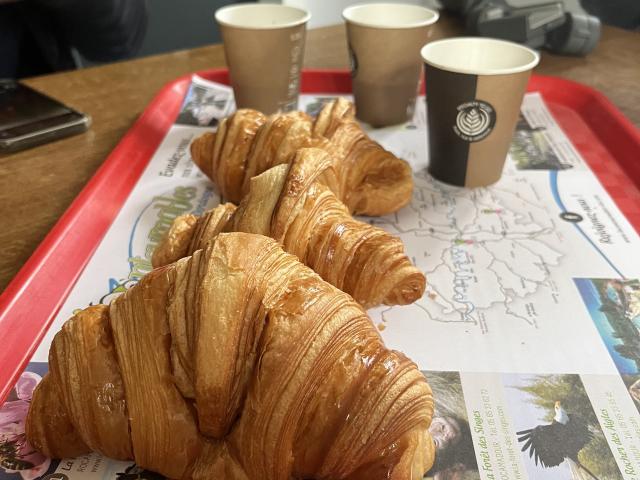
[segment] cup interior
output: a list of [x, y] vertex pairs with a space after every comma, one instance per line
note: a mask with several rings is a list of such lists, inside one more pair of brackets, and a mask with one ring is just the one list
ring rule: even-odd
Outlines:
[[232, 5], [218, 9], [215, 13], [216, 20], [219, 24], [238, 28], [257, 29], [270, 29], [285, 28], [300, 25], [307, 22], [311, 15], [306, 11], [296, 7], [274, 4], [253, 4], [242, 4]]
[[378, 3], [372, 3], [370, 4], [361, 4], [348, 7], [343, 11], [343, 18], [348, 22], [362, 26], [378, 28], [411, 28], [420, 27], [433, 24], [438, 20], [439, 16], [438, 12], [421, 6], [404, 4]]
[[434, 41], [424, 46], [421, 51], [422, 58], [429, 65], [448, 71], [457, 73], [481, 75], [490, 75], [507, 74], [523, 72], [533, 68], [539, 63], [539, 54], [529, 48], [513, 42], [488, 38], [472, 37], [461, 37]]

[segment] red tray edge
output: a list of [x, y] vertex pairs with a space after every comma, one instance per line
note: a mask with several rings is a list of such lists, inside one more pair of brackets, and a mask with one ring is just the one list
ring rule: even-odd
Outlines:
[[[0, 296], [0, 329], [3, 333], [3, 343], [9, 347], [0, 351], [0, 404], [4, 401], [36, 349], [93, 253], [106, 233], [177, 115], [181, 102], [177, 103], [172, 111], [159, 118], [157, 128], [147, 132], [149, 119], [164, 102], [165, 96], [175, 87], [192, 76], [186, 75], [167, 84], [157, 94], [49, 232]], [[66, 254], [78, 261], [74, 264], [57, 265], [50, 260]], [[144, 134], [146, 145], [140, 146], [136, 139]], [[48, 301], [44, 301], [42, 288], [50, 288], [54, 291], [45, 294]], [[109, 203], [98, 201], [102, 195], [108, 195]], [[45, 319], [40, 323], [28, 321], [34, 317]], [[83, 235], [79, 235], [76, 225], [82, 225]], [[15, 357], [18, 351], [23, 351], [22, 358]], [[132, 155], [130, 149], [131, 145], [137, 147]], [[94, 206], [89, 212], [86, 208], [87, 204]]]
[[[178, 113], [191, 73], [171, 81], [162, 88], [78, 195], [0, 296], [0, 329], [3, 333], [3, 343], [9, 347], [0, 352], [0, 404], [4, 401], [36, 349], [93, 253], [108, 230]], [[590, 100], [595, 101], [610, 122], [621, 127], [615, 130], [616, 141], [609, 146], [612, 157], [625, 159], [621, 167], [640, 188], [640, 175], [633, 163], [626, 160], [633, 153], [640, 152], [640, 132], [601, 92], [576, 82], [555, 77], [533, 75], [530, 84], [530, 89], [541, 83], [554, 83], [560, 88], [551, 89], [557, 93], [572, 90], [581, 93], [583, 103], [574, 105], [589, 126], [593, 126], [585, 112]], [[351, 81], [348, 71], [336, 69], [309, 69], [303, 71], [302, 92], [350, 93]], [[203, 77], [226, 81], [229, 77], [226, 68], [195, 72]], [[161, 119], [151, 118], [166, 101], [165, 97], [172, 91], [181, 97], [179, 101], [169, 103]], [[63, 252], [78, 260], [72, 265], [60, 262]], [[106, 206], [97, 200], [104, 193], [109, 193], [111, 202]], [[555, 98], [546, 88], [543, 97], [562, 101], [562, 96]], [[137, 138], [145, 134], [145, 145], [139, 146]], [[133, 159], [128, 149], [132, 146], [138, 147]], [[28, 322], [33, 317], [44, 318], [42, 322]], [[74, 227], [83, 224], [82, 236]], [[331, 76], [331, 83], [327, 84], [325, 76]], [[599, 128], [593, 128], [593, 132], [600, 132]], [[151, 125], [156, 127], [147, 132]]]
[[621, 167], [636, 187], [640, 190], [640, 162], [636, 161], [640, 153], [640, 130], [601, 92], [593, 88], [571, 80], [551, 76], [533, 75], [529, 84], [529, 90], [535, 90], [538, 84], [554, 84], [557, 88], [545, 88], [543, 95], [545, 99], [571, 105], [573, 109], [579, 112], [582, 118]]

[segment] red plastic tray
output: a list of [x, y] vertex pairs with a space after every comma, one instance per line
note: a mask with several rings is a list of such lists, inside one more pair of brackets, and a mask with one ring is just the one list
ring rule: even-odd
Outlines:
[[[81, 192], [9, 285], [0, 297], [0, 405], [25, 367], [67, 296], [176, 117], [192, 77], [188, 74], [168, 84], [162, 89]], [[583, 85], [558, 78], [533, 75], [527, 89], [540, 92], [559, 124], [596, 174], [618, 206], [638, 232], [640, 227], [640, 132], [600, 93]], [[302, 91], [306, 93], [346, 93], [351, 91], [351, 78], [347, 71], [305, 70], [302, 76]], [[197, 73], [206, 79], [228, 84], [228, 73], [225, 68]]]

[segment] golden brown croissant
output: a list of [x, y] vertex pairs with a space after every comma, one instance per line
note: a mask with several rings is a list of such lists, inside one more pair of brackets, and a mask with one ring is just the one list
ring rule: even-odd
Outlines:
[[192, 142], [191, 153], [194, 161], [206, 175], [214, 181], [225, 198], [237, 204], [248, 191], [251, 178], [277, 165], [290, 162], [293, 154], [299, 148], [314, 147], [326, 150], [334, 159], [338, 182], [336, 194], [348, 207], [352, 213], [368, 215], [383, 215], [397, 211], [410, 201], [413, 187], [412, 173], [408, 164], [383, 148], [363, 131], [355, 119], [353, 104], [340, 97], [325, 105], [314, 123], [306, 113], [295, 112], [267, 117], [254, 110], [242, 109], [221, 122], [217, 132], [204, 134]]
[[299, 260], [317, 272], [322, 278], [351, 295], [364, 306], [409, 304], [419, 299], [424, 293], [426, 280], [424, 274], [414, 266], [406, 255], [400, 239], [378, 228], [354, 219], [344, 204], [338, 200], [330, 188], [336, 189], [337, 180], [331, 159], [325, 151], [313, 147], [297, 150], [290, 164], [280, 164], [253, 178], [248, 193], [242, 200], [238, 208], [229, 203], [221, 205], [198, 218], [192, 215], [178, 217], [162, 242], [157, 246], [152, 259], [154, 267], [171, 263], [202, 248], [219, 232], [239, 231], [270, 236], [283, 245], [284, 250], [297, 256]]
[[154, 270], [108, 306], [91, 306], [69, 320], [54, 338], [50, 352], [50, 371], [35, 390], [27, 420], [27, 437], [34, 448], [51, 457], [69, 457], [96, 450], [120, 459], [134, 459], [138, 465], [172, 478], [223, 478], [229, 480], [267, 480], [320, 479], [327, 480], [420, 479], [433, 463], [434, 445], [428, 431], [434, 409], [430, 387], [415, 365], [400, 353], [386, 349], [374, 325], [354, 299], [329, 284], [266, 236], [242, 233], [221, 234], [204, 249], [173, 264]]

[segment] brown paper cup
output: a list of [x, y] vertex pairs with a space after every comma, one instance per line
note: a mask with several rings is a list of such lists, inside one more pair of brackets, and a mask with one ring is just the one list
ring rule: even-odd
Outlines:
[[301, 9], [288, 6], [268, 4], [239, 4], [221, 8], [214, 14], [222, 33], [226, 59], [238, 108], [253, 108], [268, 114], [280, 111], [289, 111], [297, 108], [306, 29], [306, 24], [310, 17], [309, 13]]
[[500, 179], [522, 101], [531, 71], [538, 63], [540, 57], [535, 51], [515, 43], [487, 38], [463, 37], [434, 41], [420, 51], [425, 64], [427, 104], [428, 108], [429, 172], [435, 179], [454, 185], [468, 187], [486, 186], [494, 183]]
[[431, 33], [431, 26], [438, 20], [439, 14], [432, 10], [414, 5], [376, 3], [351, 6], [342, 11], [346, 23], [357, 118], [374, 126], [386, 126], [404, 122], [412, 116], [419, 83], [422, 64], [420, 57], [420, 49], [427, 41]]

